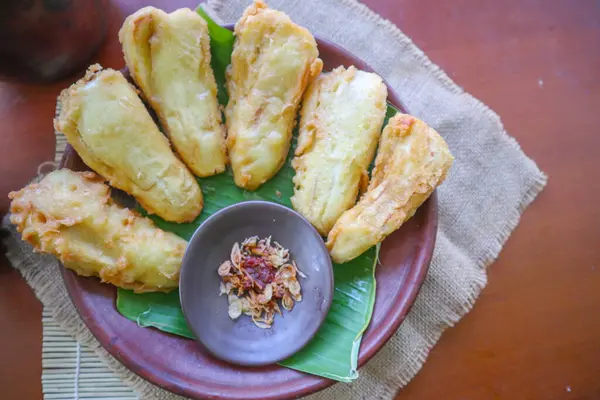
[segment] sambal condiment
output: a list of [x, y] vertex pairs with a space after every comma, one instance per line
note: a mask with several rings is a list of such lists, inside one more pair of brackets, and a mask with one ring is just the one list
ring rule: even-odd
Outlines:
[[273, 324], [275, 313], [282, 315], [278, 300], [282, 307], [288, 311], [292, 310], [294, 303], [302, 300], [301, 289], [297, 276], [306, 277], [297, 267], [294, 261], [290, 259], [290, 252], [275, 241], [271, 241], [271, 237], [263, 239], [254, 236], [244, 240], [240, 246], [237, 242], [233, 246], [230, 259], [219, 266], [218, 273], [222, 280], [220, 287], [220, 295], [227, 295], [229, 306], [228, 311], [230, 318], [237, 319], [243, 314], [250, 316], [255, 324], [261, 328], [270, 328]]

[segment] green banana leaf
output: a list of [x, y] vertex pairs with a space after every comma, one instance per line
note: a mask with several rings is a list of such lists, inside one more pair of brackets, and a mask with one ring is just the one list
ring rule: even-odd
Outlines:
[[[358, 354], [363, 333], [370, 322], [375, 298], [376, 283], [374, 274], [379, 252], [378, 245], [356, 259], [342, 265], [334, 265], [334, 293], [332, 305], [324, 323], [312, 341], [299, 352], [279, 364], [293, 369], [348, 383], [358, 377], [357, 368]], [[160, 228], [172, 232], [188, 240], [203, 221], [217, 211], [229, 205], [248, 200], [267, 200], [291, 207], [290, 197], [293, 193], [292, 178], [294, 174], [290, 162], [296, 143], [297, 131], [294, 136], [286, 164], [276, 176], [253, 193], [235, 187], [230, 170], [216, 176], [199, 179], [204, 197], [204, 208], [201, 214], [194, 222], [185, 224], [169, 223], [155, 216], [149, 216]], [[131, 291], [118, 289], [117, 308], [122, 315], [144, 327], [151, 327], [188, 338], [194, 338], [181, 311], [178, 292], [164, 293], [135, 294]], [[219, 102], [225, 106], [228, 98], [225, 88], [225, 69], [229, 65], [234, 41], [233, 33], [213, 22], [202, 9], [198, 7], [198, 12], [208, 23], [211, 45], [212, 64], [219, 91]], [[393, 107], [388, 106], [386, 120], [397, 112]]]

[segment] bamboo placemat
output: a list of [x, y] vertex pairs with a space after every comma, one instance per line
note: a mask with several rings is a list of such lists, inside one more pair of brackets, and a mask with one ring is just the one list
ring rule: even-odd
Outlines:
[[44, 309], [42, 318], [43, 328], [42, 367], [42, 387], [45, 400], [75, 400], [84, 399], [107, 400], [135, 400], [139, 399], [132, 389], [125, 385], [121, 379], [112, 372], [108, 368], [91, 349], [82, 345], [58, 325], [48, 310]]

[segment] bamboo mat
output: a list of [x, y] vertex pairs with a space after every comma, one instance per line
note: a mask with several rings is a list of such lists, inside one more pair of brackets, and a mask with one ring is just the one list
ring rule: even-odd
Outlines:
[[79, 344], [76, 340], [59, 326], [51, 316], [49, 311], [44, 308], [42, 320], [43, 324], [42, 370], [42, 388], [45, 400], [76, 400], [83, 399], [106, 400], [139, 400], [132, 389], [125, 385], [121, 379], [110, 371], [92, 350]]

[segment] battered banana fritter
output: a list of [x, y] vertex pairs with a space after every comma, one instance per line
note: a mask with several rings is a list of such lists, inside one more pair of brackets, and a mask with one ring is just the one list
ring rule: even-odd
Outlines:
[[297, 111], [303, 93], [310, 81], [319, 74], [322, 68], [322, 62], [319, 58], [316, 41], [309, 31], [293, 23], [286, 14], [268, 8], [264, 2], [257, 0], [253, 5], [247, 8], [235, 27], [236, 38], [230, 66], [227, 72], [227, 86], [230, 98], [226, 108], [227, 146], [236, 185], [249, 190], [254, 190], [274, 176], [284, 164], [289, 148]]
[[211, 67], [210, 40], [207, 24], [201, 16], [186, 7], [169, 14], [153, 7], [145, 7], [130, 15], [125, 21], [119, 33], [119, 39], [122, 45], [126, 63], [133, 78], [147, 100], [159, 117], [162, 125], [183, 161], [195, 175], [202, 177], [210, 176], [224, 171], [227, 163], [225, 140], [225, 131], [217, 99], [217, 88], [213, 71]]
[[292, 165], [296, 172], [293, 181], [295, 186], [294, 194], [291, 199], [293, 207], [313, 224], [322, 235], [326, 236], [340, 215], [355, 204], [360, 184], [368, 185], [368, 168], [373, 159], [385, 116], [387, 89], [381, 78], [377, 74], [364, 72], [353, 67], [347, 68], [339, 67], [329, 73], [323, 73], [309, 86], [303, 98], [298, 143]]
[[166, 220], [177, 222], [193, 221], [201, 212], [203, 205], [202, 195], [198, 182], [181, 161], [175, 156], [166, 137], [160, 132], [134, 88], [120, 72], [110, 69], [103, 70], [98, 64], [92, 66], [83, 78], [61, 93], [60, 100], [63, 109], [53, 123], [56, 130], [65, 134], [69, 142], [87, 165], [108, 180], [111, 185], [132, 195], [148, 212], [156, 214]]
[[390, 234], [397, 229], [407, 220], [412, 217], [418, 208], [444, 180], [454, 160], [443, 138], [432, 128], [417, 118], [404, 114], [396, 114], [389, 122], [382, 134], [371, 181], [367, 191], [355, 206], [344, 213], [335, 224], [328, 236], [327, 245], [333, 260], [338, 263], [346, 262], [355, 258], [371, 247], [382, 241]]
[[101, 177], [92, 172], [74, 172], [67, 169], [50, 172], [40, 183], [30, 185], [16, 192], [11, 192], [10, 220], [22, 235], [22, 239], [32, 244], [36, 250], [54, 255], [68, 268], [80, 275], [98, 277], [103, 281], [122, 288], [132, 289], [136, 292], [169, 291], [178, 287], [179, 270], [187, 242], [175, 235], [158, 229], [149, 219], [114, 203], [110, 196], [110, 189]]

